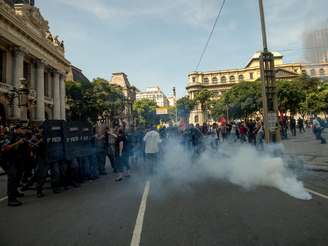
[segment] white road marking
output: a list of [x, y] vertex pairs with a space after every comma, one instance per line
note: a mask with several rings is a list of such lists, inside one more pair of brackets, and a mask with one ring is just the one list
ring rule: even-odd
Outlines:
[[323, 198], [328, 199], [328, 196], [315, 191], [307, 188], [306, 189], [308, 192]]
[[0, 198], [0, 202], [2, 202], [8, 199], [7, 195], [6, 197]]
[[144, 217], [146, 209], [147, 201], [150, 189], [150, 181], [147, 181], [145, 185], [145, 186], [142, 198], [140, 205], [138, 214], [136, 222], [133, 233], [133, 235], [130, 246], [138, 246], [140, 245], [142, 229], [143, 225]]

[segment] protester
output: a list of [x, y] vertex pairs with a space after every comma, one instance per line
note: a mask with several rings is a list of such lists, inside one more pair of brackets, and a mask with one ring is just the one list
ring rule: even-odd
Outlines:
[[290, 128], [292, 135], [292, 136], [296, 136], [296, 121], [294, 116], [291, 116], [290, 119]]
[[145, 152], [146, 160], [148, 167], [149, 172], [152, 174], [154, 174], [156, 168], [155, 167], [158, 161], [159, 149], [160, 151], [159, 144], [161, 143], [161, 139], [159, 133], [154, 129], [156, 128], [152, 127], [150, 129], [145, 135], [143, 139], [143, 140], [145, 143]]
[[129, 154], [128, 155], [127, 142], [127, 138], [122, 128], [121, 127], [118, 131], [118, 133], [116, 141], [116, 146], [118, 159], [116, 163], [116, 169], [118, 173], [118, 175], [116, 179], [114, 180], [118, 182], [123, 180], [123, 171], [124, 173], [124, 177], [130, 177], [129, 171], [130, 169], [128, 158]]
[[321, 125], [320, 120], [320, 118], [316, 116], [314, 120], [313, 121], [313, 132], [316, 137], [316, 139], [321, 141], [321, 144], [326, 144], [326, 140], [327, 139], [323, 138], [322, 133], [324, 129], [325, 128]]
[[299, 133], [305, 132], [304, 121], [304, 119], [300, 117], [299, 117], [297, 121], [297, 125], [299, 130]]

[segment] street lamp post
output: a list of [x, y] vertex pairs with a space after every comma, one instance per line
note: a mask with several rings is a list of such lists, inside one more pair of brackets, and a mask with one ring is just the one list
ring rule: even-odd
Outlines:
[[178, 111], [177, 107], [176, 92], [176, 87], [173, 87], [173, 93], [175, 104], [175, 109], [176, 107], [175, 112], [176, 125], [178, 125]]
[[274, 55], [270, 52], [268, 50], [266, 31], [265, 19], [263, 3], [263, 0], [259, 0], [259, 8], [260, 12], [261, 26], [263, 46], [263, 51], [260, 56], [260, 66], [262, 85], [262, 90], [263, 110], [264, 114], [263, 116], [265, 136], [265, 141], [267, 144], [272, 143], [279, 143], [281, 140], [280, 133], [280, 129], [278, 119], [278, 108], [276, 87], [275, 78], [274, 59]]

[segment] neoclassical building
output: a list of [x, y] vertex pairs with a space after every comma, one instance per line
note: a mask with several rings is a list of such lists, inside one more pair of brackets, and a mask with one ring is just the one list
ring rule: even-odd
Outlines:
[[125, 123], [128, 128], [136, 124], [134, 123], [135, 118], [133, 112], [133, 103], [135, 102], [136, 98], [136, 92], [137, 90], [135, 86], [131, 85], [126, 74], [122, 72], [118, 72], [116, 73], [112, 73], [112, 77], [110, 81], [109, 79], [109, 84], [113, 86], [115, 86], [121, 89], [124, 95], [125, 99], [125, 109], [119, 120]]
[[[65, 57], [64, 42], [59, 40], [57, 36], [53, 36], [49, 29], [48, 23], [41, 14], [39, 9], [35, 7], [33, 0], [23, 0], [19, 1], [9, 0], [0, 0], [0, 112], [1, 120], [19, 120], [42, 121], [46, 119], [65, 119], [65, 78], [70, 69], [70, 63]], [[27, 96], [27, 102], [21, 105], [19, 94], [22, 87], [26, 88], [24, 92]]]
[[[187, 90], [189, 98], [194, 99], [196, 93], [204, 88], [211, 90], [217, 99], [222, 95], [222, 93], [229, 89], [234, 85], [242, 81], [254, 81], [260, 78], [260, 52], [256, 52], [251, 58], [244, 68], [202, 72], [193, 72], [188, 75]], [[328, 79], [328, 63], [309, 64], [293, 63], [285, 64], [283, 61], [283, 56], [277, 52], [273, 52], [277, 79], [289, 79], [294, 78], [302, 74], [306, 74], [312, 77], [323, 79]], [[191, 112], [189, 122], [193, 124], [203, 124], [204, 122], [203, 115], [199, 105], [197, 109]]]

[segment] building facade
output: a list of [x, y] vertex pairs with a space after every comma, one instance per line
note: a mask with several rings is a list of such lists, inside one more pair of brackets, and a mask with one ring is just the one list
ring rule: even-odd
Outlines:
[[308, 31], [304, 33], [303, 41], [304, 51], [304, 55], [307, 62], [312, 63], [317, 63], [328, 62], [328, 27], [326, 26], [327, 27], [319, 28], [316, 30]]
[[[255, 81], [261, 78], [260, 69], [260, 52], [256, 52], [245, 67], [240, 69], [230, 69], [205, 72], [193, 72], [188, 75], [187, 90], [189, 98], [194, 99], [197, 92], [205, 88], [213, 92], [215, 98], [219, 98], [224, 92], [228, 90], [234, 85], [242, 81]], [[328, 63], [326, 62], [314, 64], [306, 64], [296, 63], [284, 64], [282, 55], [277, 52], [273, 52], [277, 79], [291, 79], [304, 74], [321, 79], [328, 79]], [[204, 122], [203, 115], [199, 104], [196, 109], [191, 112], [189, 122], [193, 124], [203, 124]]]
[[[64, 42], [59, 40], [57, 36], [54, 37], [49, 30], [48, 22], [44, 19], [39, 10], [34, 5], [34, 1], [8, 1], [0, 0], [0, 107], [1, 119], [16, 121], [19, 120], [42, 121], [46, 119], [65, 119], [65, 77], [70, 67], [70, 63], [65, 57]], [[26, 104], [20, 105], [18, 94], [19, 88], [26, 83], [28, 99]]]
[[169, 101], [165, 94], [162, 92], [159, 86], [155, 86], [157, 87], [150, 87], [148, 88], [144, 91], [138, 92], [136, 95], [136, 100], [147, 99], [152, 100], [156, 103], [158, 107], [168, 107], [169, 105]]
[[133, 112], [133, 104], [136, 99], [136, 91], [137, 91], [136, 87], [132, 86], [130, 83], [126, 74], [122, 72], [117, 72], [119, 73], [113, 73], [112, 76], [111, 80], [109, 82], [110, 85], [115, 86], [121, 89], [124, 95], [125, 99], [125, 109], [123, 114], [120, 118], [121, 123], [124, 122], [128, 128], [134, 125], [135, 125], [135, 118]]

